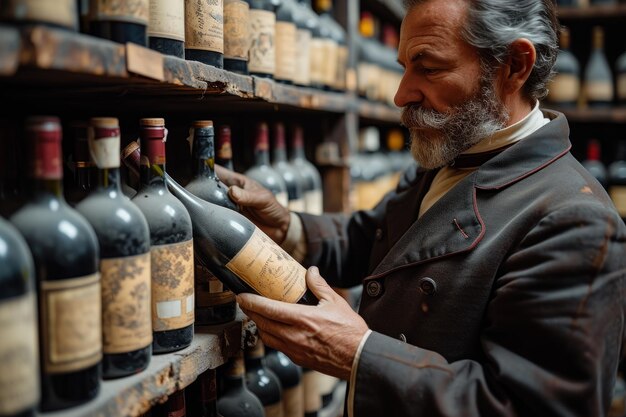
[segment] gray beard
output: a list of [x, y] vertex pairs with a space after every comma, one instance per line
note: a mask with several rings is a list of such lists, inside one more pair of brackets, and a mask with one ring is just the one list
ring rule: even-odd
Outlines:
[[499, 100], [496, 94], [491, 81], [483, 80], [478, 92], [468, 100], [462, 104], [442, 113], [431, 109], [427, 109], [415, 104], [404, 107], [402, 111], [402, 123], [410, 130], [411, 144], [411, 152], [414, 158], [420, 166], [426, 169], [435, 169], [449, 164], [459, 155], [505, 126], [509, 116], [504, 106]]

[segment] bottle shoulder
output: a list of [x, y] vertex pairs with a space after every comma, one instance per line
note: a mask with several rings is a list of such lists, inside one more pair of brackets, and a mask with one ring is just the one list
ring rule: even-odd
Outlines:
[[150, 231], [152, 240], [157, 235], [161, 236], [167, 240], [160, 243], [172, 243], [181, 242], [192, 238], [192, 225], [189, 213], [185, 206], [173, 195], [165, 189], [160, 187], [156, 189], [148, 187], [139, 190], [137, 194], [131, 201], [140, 209], [147, 221]]
[[10, 223], [0, 217], [0, 300], [22, 295], [34, 288], [34, 267], [32, 257], [30, 251], [26, 242], [17, 229]]

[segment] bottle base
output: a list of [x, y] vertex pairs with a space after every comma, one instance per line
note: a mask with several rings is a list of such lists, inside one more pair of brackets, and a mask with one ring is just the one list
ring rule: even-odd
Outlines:
[[148, 44], [149, 48], [157, 51], [163, 54], [177, 57], [183, 59], [185, 58], [185, 53], [184, 42], [172, 39], [165, 38], [159, 37], [148, 37]]
[[189, 346], [193, 339], [194, 329], [194, 325], [192, 324], [188, 326], [180, 329], [171, 330], [167, 331], [153, 332], [153, 339], [152, 348], [153, 354], [169, 353], [181, 350]]
[[101, 363], [80, 371], [73, 372], [65, 374], [44, 374], [41, 376], [42, 380], [42, 389], [41, 402], [39, 407], [40, 411], [52, 411], [65, 409], [77, 406], [88, 402], [97, 396], [100, 390], [101, 368]]
[[137, 44], [143, 46], [147, 46], [147, 42], [146, 25], [124, 22], [102, 21], [92, 21], [90, 26], [92, 35], [124, 44], [128, 42]]
[[224, 66], [223, 54], [216, 52], [200, 50], [192, 49], [185, 49], [185, 59], [190, 60], [197, 61], [207, 65], [213, 66], [217, 68], [222, 69]]
[[102, 364], [103, 379], [113, 379], [136, 374], [143, 371], [149, 366], [152, 353], [152, 345], [147, 346], [147, 347], [127, 353], [115, 354], [104, 354]]
[[223, 63], [225, 71], [226, 70], [243, 75], [249, 75], [248, 66], [248, 61], [224, 58]]

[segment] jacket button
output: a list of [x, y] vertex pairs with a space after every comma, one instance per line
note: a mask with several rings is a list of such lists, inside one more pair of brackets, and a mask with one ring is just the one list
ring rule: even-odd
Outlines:
[[379, 296], [382, 290], [382, 285], [377, 281], [371, 281], [367, 284], [366, 288], [367, 294], [371, 297], [375, 297]]
[[382, 229], [378, 228], [375, 232], [375, 236], [376, 240], [381, 240], [383, 236], [383, 232]]
[[431, 295], [435, 293], [437, 289], [436, 283], [433, 279], [428, 277], [424, 277], [419, 280], [419, 285], [420, 291], [426, 295]]

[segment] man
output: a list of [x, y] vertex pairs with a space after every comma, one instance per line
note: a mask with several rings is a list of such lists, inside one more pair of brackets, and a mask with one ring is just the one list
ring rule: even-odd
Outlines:
[[[412, 153], [421, 168], [407, 172], [400, 185], [371, 211], [357, 212], [353, 216], [289, 214], [265, 191], [243, 177], [221, 171], [222, 177], [233, 185], [231, 195], [260, 227], [309, 266], [306, 282], [320, 300], [319, 306], [291, 305], [248, 294], [238, 295], [239, 306], [256, 322], [265, 343], [282, 351], [300, 364], [350, 381], [347, 410], [350, 416], [606, 416], [624, 335], [624, 286], [626, 274], [626, 229], [603, 189], [570, 154], [569, 129], [563, 114], [538, 108], [538, 100], [544, 97], [556, 55], [557, 24], [553, 0], [410, 0], [402, 25], [398, 61], [406, 68], [395, 101], [403, 109], [402, 122], [410, 129]], [[362, 283], [364, 290], [358, 315], [328, 286], [349, 287]]]

